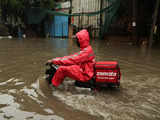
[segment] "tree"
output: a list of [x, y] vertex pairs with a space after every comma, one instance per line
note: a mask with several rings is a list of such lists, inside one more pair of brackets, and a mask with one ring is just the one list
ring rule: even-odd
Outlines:
[[4, 22], [10, 22], [8, 21], [9, 19], [12, 23], [13, 21], [15, 22], [19, 22], [18, 20], [20, 19], [23, 23], [24, 21], [24, 13], [25, 9], [28, 9], [32, 7], [38, 7], [48, 9], [53, 9], [55, 5], [54, 2], [56, 0], [0, 0], [0, 5], [2, 20]]

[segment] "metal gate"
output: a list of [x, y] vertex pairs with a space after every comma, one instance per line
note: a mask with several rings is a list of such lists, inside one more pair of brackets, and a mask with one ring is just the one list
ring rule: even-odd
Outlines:
[[82, 16], [73, 16], [72, 18], [72, 22], [71, 22], [74, 26], [74, 32], [76, 32], [83, 28], [88, 29], [88, 30], [90, 33], [91, 37], [93, 37], [94, 38], [99, 36], [100, 26], [100, 14], [98, 14], [94, 16], [84, 16], [83, 13], [88, 13], [98, 11], [100, 11], [101, 7], [101, 0], [73, 0], [72, 2], [73, 10], [72, 8], [72, 13], [82, 13]]

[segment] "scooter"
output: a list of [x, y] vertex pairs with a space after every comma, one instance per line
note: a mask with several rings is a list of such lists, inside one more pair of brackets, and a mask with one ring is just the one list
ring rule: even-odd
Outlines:
[[46, 66], [49, 66], [49, 68], [47, 68], [45, 72], [46, 76], [46, 78], [45, 78], [48, 83], [51, 84], [51, 81], [53, 77], [56, 72], [56, 71], [58, 68], [58, 66], [54, 64], [50, 63], [46, 63]]
[[[120, 84], [121, 74], [119, 65], [117, 61], [99, 61], [98, 63], [97, 61], [94, 67], [94, 75], [92, 79], [87, 82], [75, 81], [75, 86], [87, 88], [91, 88], [92, 90], [98, 87], [114, 87], [119, 88]], [[48, 70], [47, 68], [45, 73], [46, 75], [46, 79], [50, 85], [51, 83], [51, 81], [55, 73], [58, 68], [58, 66], [54, 64], [50, 64], [52, 63], [48, 64], [45, 65], [49, 66]]]

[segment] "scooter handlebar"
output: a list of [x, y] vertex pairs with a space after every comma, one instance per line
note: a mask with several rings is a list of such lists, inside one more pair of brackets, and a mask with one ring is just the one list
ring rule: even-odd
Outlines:
[[55, 67], [53, 68], [58, 69], [59, 66], [55, 64], [47, 62], [46, 65], [46, 66]]
[[44, 64], [47, 66], [51, 66], [53, 63], [46, 62], [48, 63]]

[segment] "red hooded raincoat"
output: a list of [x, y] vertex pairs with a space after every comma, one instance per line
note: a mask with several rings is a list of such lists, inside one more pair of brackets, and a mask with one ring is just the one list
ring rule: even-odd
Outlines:
[[56, 58], [52, 60], [53, 64], [55, 64], [60, 65], [60, 66], [56, 72], [53, 78], [52, 79], [52, 83], [55, 87], [56, 86], [60, 85], [63, 81], [65, 77], [69, 77], [75, 80], [82, 81], [82, 82], [86, 82], [92, 78], [94, 74], [94, 68], [95, 60], [95, 56], [91, 46], [90, 47], [89, 40], [90, 40], [89, 35], [87, 31], [88, 30], [82, 30], [76, 34], [77, 39], [78, 38], [80, 45], [80, 52], [74, 54], [69, 56], [59, 57]]

